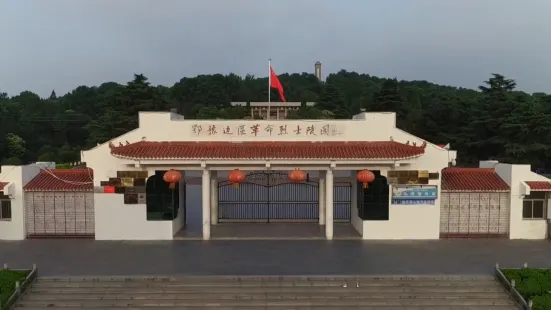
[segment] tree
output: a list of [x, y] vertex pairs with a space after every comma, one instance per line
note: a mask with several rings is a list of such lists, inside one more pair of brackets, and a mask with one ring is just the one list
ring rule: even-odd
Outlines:
[[196, 118], [199, 119], [208, 119], [206, 120], [218, 119], [219, 117], [219, 110], [215, 107], [202, 107], [198, 112]]
[[317, 108], [323, 110], [328, 110], [332, 111], [335, 118], [340, 118], [345, 119], [350, 117], [350, 114], [348, 110], [344, 95], [341, 90], [337, 87], [331, 84], [326, 84], [322, 91], [317, 104]]
[[327, 118], [320, 110], [314, 107], [306, 106], [301, 106], [301, 108], [297, 110], [293, 110], [289, 111], [287, 119], [320, 119]]
[[[476, 165], [480, 159], [494, 158], [513, 163], [529, 163], [551, 169], [551, 159], [547, 156], [551, 142], [551, 95], [540, 92], [528, 94], [517, 90], [515, 81], [500, 74], [492, 74], [477, 90], [438, 85], [425, 81], [407, 81], [384, 78], [343, 70], [328, 75], [325, 83], [320, 83], [312, 73], [293, 73], [279, 75], [288, 101], [301, 102], [299, 111], [289, 113], [289, 119], [347, 119], [364, 109], [368, 111], [392, 111], [398, 113], [397, 126], [433, 143], [450, 144], [459, 151], [459, 165]], [[250, 118], [250, 101], [267, 101], [267, 78], [257, 78], [251, 75], [241, 77], [234, 74], [216, 74], [182, 78], [171, 86], [152, 86], [144, 74], [136, 74], [124, 85], [107, 81], [98, 86], [80, 86], [62, 96], [51, 96], [44, 99], [28, 90], [12, 96], [0, 91], [0, 145], [0, 160], [4, 163], [26, 163], [39, 160], [60, 162], [78, 160], [80, 151], [110, 140], [138, 127], [138, 111], [167, 111], [174, 107], [188, 119], [235, 119]], [[244, 107], [231, 107], [231, 101], [249, 103]], [[316, 102], [315, 107], [307, 106], [307, 102]]]
[[52, 91], [49, 97], [49, 100], [56, 100], [57, 98], [57, 96], [55, 90], [52, 90]]
[[24, 157], [26, 150], [26, 144], [24, 140], [19, 136], [12, 133], [8, 133], [6, 136], [6, 140], [10, 157], [22, 159]]
[[383, 83], [380, 91], [374, 94], [373, 99], [373, 103], [367, 107], [367, 111], [374, 112], [393, 112], [400, 113], [404, 106], [404, 100], [401, 96], [399, 90], [398, 81], [395, 79], [386, 79]]

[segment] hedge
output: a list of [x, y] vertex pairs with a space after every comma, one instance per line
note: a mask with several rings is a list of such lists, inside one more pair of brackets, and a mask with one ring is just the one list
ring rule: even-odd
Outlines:
[[551, 309], [551, 269], [543, 269], [523, 268], [521, 269], [502, 269], [502, 271], [509, 281], [515, 280], [515, 286], [518, 291], [526, 301], [532, 300], [533, 304], [532, 310], [547, 310]]
[[18, 280], [21, 283], [23, 283], [30, 272], [31, 271], [0, 269], [0, 305], [5, 305], [8, 300], [15, 291], [15, 285]]

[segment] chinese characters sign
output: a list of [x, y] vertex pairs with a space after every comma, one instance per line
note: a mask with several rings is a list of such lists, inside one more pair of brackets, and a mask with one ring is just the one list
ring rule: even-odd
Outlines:
[[392, 202], [392, 204], [397, 205], [435, 205], [435, 200], [414, 199], [413, 199], [393, 199]]
[[392, 188], [392, 200], [433, 200], [437, 199], [437, 186], [433, 185], [393, 185]]
[[191, 127], [191, 134], [194, 136], [240, 136], [255, 137], [262, 136], [266, 137], [273, 136], [331, 136], [342, 135], [335, 125], [329, 124], [289, 124], [273, 123], [275, 124], [257, 123], [252, 122], [247, 124], [228, 125], [224, 124], [193, 124]]

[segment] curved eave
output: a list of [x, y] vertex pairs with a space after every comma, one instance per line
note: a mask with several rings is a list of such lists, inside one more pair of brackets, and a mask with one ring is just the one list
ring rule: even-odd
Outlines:
[[487, 192], [494, 193], [507, 193], [511, 191], [509, 190], [497, 190], [477, 189], [475, 190], [471, 189], [442, 189], [441, 192], [446, 193], [489, 193]]
[[382, 158], [278, 158], [235, 158], [212, 158], [208, 157], [192, 158], [184, 158], [156, 157], [132, 157], [116, 154], [110, 154], [113, 156], [122, 159], [139, 161], [142, 160], [147, 160], [172, 161], [177, 160], [200, 161], [208, 160], [229, 161], [236, 161], [267, 160], [291, 160], [314, 161], [325, 161], [329, 160], [344, 161], [373, 161], [396, 160], [408, 160], [418, 158], [424, 154], [420, 154], [406, 157]]

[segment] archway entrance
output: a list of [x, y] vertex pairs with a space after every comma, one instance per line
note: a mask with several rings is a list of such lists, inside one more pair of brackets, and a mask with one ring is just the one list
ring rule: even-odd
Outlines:
[[389, 220], [389, 204], [390, 192], [387, 178], [380, 173], [380, 171], [371, 171], [374, 173], [375, 177], [374, 181], [368, 185], [370, 186], [364, 189], [361, 183], [358, 183], [358, 214], [361, 219], [366, 220], [380, 220], [384, 221]]
[[148, 178], [146, 184], [146, 198], [147, 220], [173, 220], [178, 217], [179, 212], [183, 212], [182, 215], [185, 216], [185, 185], [183, 192], [184, 210], [179, 210], [180, 204], [180, 196], [181, 188], [180, 184], [176, 184], [175, 190], [171, 190], [168, 183], [164, 182], [163, 176], [166, 171], [155, 171], [155, 174]]

